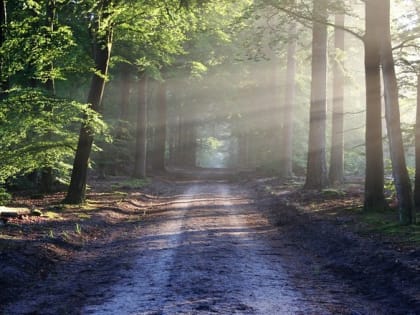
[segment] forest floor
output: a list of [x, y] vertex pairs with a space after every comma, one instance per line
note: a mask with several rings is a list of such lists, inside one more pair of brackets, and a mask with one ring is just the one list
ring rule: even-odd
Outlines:
[[347, 184], [338, 190], [301, 191], [299, 181], [283, 182], [274, 178], [253, 179], [254, 174], [242, 175], [221, 172], [215, 175], [194, 172], [189, 174], [171, 174], [153, 177], [145, 187], [127, 178], [112, 178], [91, 181], [87, 204], [83, 206], [66, 206], [61, 204], [64, 194], [58, 193], [34, 200], [25, 195], [14, 197], [13, 206], [35, 207], [43, 212], [43, 216], [25, 216], [10, 220], [0, 227], [0, 314], [281, 314], [420, 314], [420, 255], [419, 226], [399, 228], [395, 212], [367, 215], [361, 212], [362, 191], [360, 183]]

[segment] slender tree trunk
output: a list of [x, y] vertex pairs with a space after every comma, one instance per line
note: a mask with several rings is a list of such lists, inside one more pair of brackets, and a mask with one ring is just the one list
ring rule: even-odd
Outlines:
[[179, 165], [183, 167], [196, 167], [196, 152], [197, 148], [196, 137], [195, 115], [194, 111], [191, 107], [191, 105], [187, 106], [184, 105], [181, 109], [180, 125], [179, 146], [180, 158]]
[[382, 19], [383, 31], [381, 38], [381, 61], [383, 76], [385, 100], [385, 114], [387, 125], [393, 176], [398, 200], [400, 220], [400, 224], [410, 224], [415, 223], [415, 216], [410, 179], [408, 173], [406, 165], [400, 121], [398, 86], [396, 76], [392, 49], [390, 27], [390, 0], [383, 0], [383, 9], [379, 13]]
[[386, 201], [384, 195], [384, 174], [383, 155], [382, 132], [381, 103], [380, 64], [380, 38], [383, 32], [379, 27], [378, 12], [382, 9], [381, 4], [383, 0], [370, 0], [366, 2], [366, 31], [364, 43], [365, 49], [365, 69], [366, 91], [366, 166], [364, 207], [365, 211], [380, 211], [386, 209]]
[[188, 166], [193, 168], [196, 167], [196, 161], [197, 143], [196, 139], [197, 135], [195, 119], [193, 119], [188, 123], [187, 136], [187, 143], [186, 158], [186, 162]]
[[[51, 34], [51, 38], [54, 31], [55, 24], [56, 14], [57, 7], [56, 9], [56, 0], [48, 0], [47, 5], [47, 18], [46, 25], [50, 30]], [[51, 74], [46, 82], [46, 87], [49, 92], [54, 95], [55, 95], [55, 81], [53, 77], [52, 76], [54, 69], [54, 65], [52, 62], [50, 65], [50, 70]]]
[[[105, 77], [107, 76], [112, 44], [112, 30], [110, 27], [105, 34], [100, 34], [97, 28], [97, 24], [92, 31], [93, 37], [93, 49], [95, 68], [97, 72], [93, 75], [87, 100], [88, 103], [92, 109], [98, 112], [100, 111], [105, 85]], [[64, 202], [71, 204], [84, 203], [86, 191], [88, 164], [93, 142], [93, 133], [87, 122], [82, 124], [81, 128], [73, 166], [70, 184], [67, 195]], [[111, 2], [104, 0], [102, 10], [105, 12], [109, 9]]]
[[415, 137], [415, 164], [416, 168], [415, 172], [414, 195], [414, 200], [416, 211], [420, 213], [420, 71], [417, 76], [417, 105], [416, 114]]
[[147, 152], [147, 87], [147, 77], [144, 73], [138, 84], [138, 103], [137, 116], [136, 131], [136, 144], [134, 168], [133, 177], [138, 178], [145, 178], [147, 174], [146, 170]]
[[173, 166], [178, 166], [180, 165], [182, 160], [181, 153], [181, 134], [182, 130], [181, 117], [181, 111], [180, 113], [181, 105], [179, 101], [180, 100], [176, 100], [175, 105], [175, 111], [174, 122], [175, 128], [173, 132], [174, 132], [173, 156]]
[[[334, 38], [336, 57], [333, 64], [333, 98], [332, 121], [332, 131], [331, 146], [329, 182], [334, 185], [343, 183], [344, 178], [344, 109], [343, 111], [344, 103], [344, 75], [342, 67], [342, 62], [339, 58], [340, 52], [344, 52], [344, 31], [340, 29], [336, 28], [334, 32]], [[345, 18], [344, 14], [337, 14], [335, 17], [335, 24], [344, 27]]]
[[294, 119], [293, 110], [295, 102], [296, 80], [296, 61], [295, 57], [297, 44], [296, 23], [292, 22], [289, 28], [287, 59], [286, 81], [285, 102], [283, 108], [283, 113], [281, 153], [281, 157], [280, 176], [285, 177], [289, 177], [293, 175], [293, 121]]
[[[3, 45], [6, 40], [7, 32], [7, 23], [8, 25], [7, 16], [7, 1], [5, 0], [1, 0], [0, 7], [0, 47]], [[0, 54], [0, 100], [4, 99], [9, 88], [9, 82], [8, 77], [4, 74], [5, 72], [5, 61], [4, 61], [2, 56]]]
[[[51, 193], [53, 189], [54, 178], [54, 174], [53, 169], [50, 165], [41, 169], [41, 174], [40, 189], [41, 193]], [[48, 0], [46, 10], [47, 14], [46, 25], [49, 29], [51, 33], [51, 38], [55, 28], [56, 10], [56, 0]], [[50, 75], [45, 83], [45, 87], [49, 94], [53, 96], [56, 94], [55, 87], [55, 80], [52, 76], [54, 69], [54, 65], [52, 62], [50, 65]], [[45, 108], [49, 111], [51, 111], [50, 107]]]
[[121, 91], [120, 100], [120, 110], [119, 117], [120, 121], [125, 122], [129, 121], [129, 102], [130, 98], [131, 76], [131, 72], [130, 65], [129, 65], [125, 63], [121, 65], [120, 70], [120, 93]]
[[326, 101], [327, 49], [327, 27], [325, 23], [320, 23], [327, 20], [327, 8], [325, 0], [316, 0], [314, 3], [314, 10], [313, 14], [314, 18], [313, 27], [312, 52], [312, 71], [311, 94], [310, 115], [309, 138], [308, 153], [307, 170], [305, 186], [306, 189], [321, 189], [327, 186], [328, 182], [326, 164], [326, 118], [327, 114]]
[[[119, 76], [119, 118], [116, 126], [113, 144], [115, 156], [111, 165], [106, 169], [111, 174], [128, 173], [126, 162], [129, 157], [126, 150], [128, 141], [130, 140], [130, 126], [129, 117], [130, 97], [130, 93], [132, 81], [132, 74], [130, 65], [126, 63], [122, 63], [118, 68]], [[105, 177], [105, 164], [98, 165], [98, 168], [102, 168]]]
[[153, 167], [155, 171], [165, 171], [165, 163], [166, 141], [166, 122], [167, 118], [166, 89], [166, 85], [164, 82], [160, 82], [158, 86], [157, 109], [156, 128], [154, 148], [154, 156]]

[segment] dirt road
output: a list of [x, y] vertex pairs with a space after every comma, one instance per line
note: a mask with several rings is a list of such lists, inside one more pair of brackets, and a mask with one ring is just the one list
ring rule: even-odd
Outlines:
[[356, 314], [360, 311], [366, 311], [368, 303], [364, 303], [357, 297], [358, 306], [351, 297], [341, 301], [336, 296], [346, 294], [347, 288], [338, 286], [333, 280], [330, 284], [323, 282], [322, 286], [329, 289], [323, 291], [319, 284], [306, 279], [306, 289], [303, 290], [302, 278], [295, 279], [307, 272], [296, 272], [291, 251], [286, 248], [288, 244], [279, 238], [275, 230], [246, 196], [250, 193], [225, 183], [201, 184], [186, 186], [184, 193], [161, 209], [161, 215], [148, 223], [130, 254], [135, 256], [135, 265], [129, 270], [123, 272], [121, 281], [110, 288], [105, 294], [105, 298], [88, 300], [81, 314], [205, 314], [209, 313], [230, 314], [324, 314], [338, 310]]
[[[282, 227], [274, 227], [268, 220], [263, 206], [249, 188], [219, 180], [207, 181], [195, 181], [167, 185], [173, 189], [158, 198], [150, 208], [141, 211], [144, 218], [134, 230], [125, 230], [114, 242], [98, 243], [84, 247], [78, 255], [21, 296], [4, 310], [6, 314], [220, 314], [388, 314], [386, 306], [378, 302], [368, 300], [350, 284], [325, 271], [311, 257], [306, 255], [299, 242], [289, 238], [281, 231]], [[134, 192], [126, 202], [136, 205]]]

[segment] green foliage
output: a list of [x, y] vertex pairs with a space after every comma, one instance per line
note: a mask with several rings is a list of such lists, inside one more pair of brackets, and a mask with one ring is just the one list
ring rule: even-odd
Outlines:
[[68, 25], [63, 25], [55, 23], [54, 29], [47, 25], [45, 13], [40, 10], [45, 5], [38, 3], [33, 7], [29, 6], [21, 8], [17, 5], [16, 10], [12, 10], [6, 40], [0, 48], [0, 53], [3, 63], [1, 78], [4, 79], [14, 75], [19, 74], [44, 82], [50, 79], [64, 79], [66, 73], [70, 72], [79, 67], [81, 61], [74, 58], [76, 45], [72, 30]]
[[98, 114], [89, 109], [87, 105], [68, 100], [50, 96], [40, 90], [30, 89], [16, 89], [8, 95], [6, 99], [0, 102], [0, 147], [2, 154], [0, 158], [0, 182], [4, 182], [8, 178], [20, 174], [24, 174], [43, 167], [51, 167], [57, 170], [65, 169], [65, 162], [73, 156], [78, 137], [80, 123], [87, 117], [87, 121], [93, 133], [103, 133], [106, 127]]
[[77, 223], [75, 225], [75, 233], [79, 235], [83, 234], [82, 233], [82, 229], [81, 226]]
[[8, 204], [11, 200], [12, 199], [12, 195], [11, 194], [7, 192], [7, 190], [1, 187], [0, 188], [0, 205], [4, 205]]

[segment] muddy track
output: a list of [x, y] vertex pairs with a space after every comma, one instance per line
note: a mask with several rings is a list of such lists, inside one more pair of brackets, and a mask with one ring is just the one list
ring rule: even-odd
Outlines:
[[[71, 264], [64, 265], [36, 287], [23, 294], [12, 304], [5, 309], [5, 314], [388, 314], [391, 310], [383, 302], [372, 299], [350, 281], [346, 281], [331, 268], [323, 268], [314, 257], [314, 253], [306, 249], [311, 243], [306, 230], [303, 237], [298, 237], [301, 226], [289, 209], [284, 210], [285, 228], [277, 227], [267, 219], [266, 206], [253, 199], [254, 191], [221, 181], [196, 181], [192, 183], [177, 184], [175, 191], [169, 189], [164, 200], [147, 211], [145, 219], [136, 230], [111, 243], [97, 244], [82, 251]], [[313, 238], [318, 238], [317, 231], [311, 231]], [[407, 308], [401, 308], [401, 314], [406, 314]], [[397, 308], [393, 308], [391, 313], [399, 313]]]

